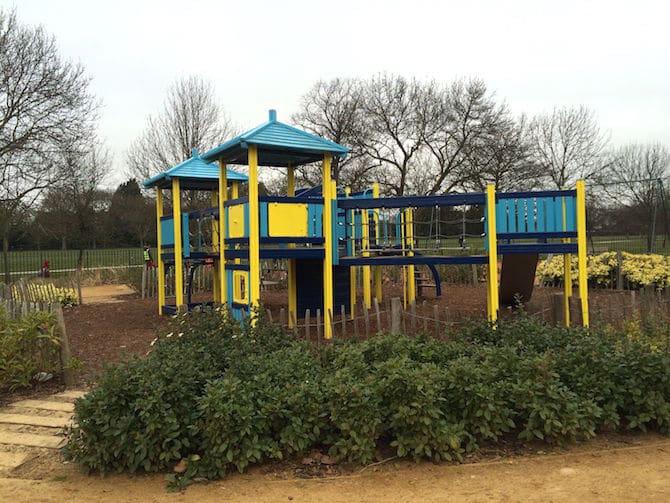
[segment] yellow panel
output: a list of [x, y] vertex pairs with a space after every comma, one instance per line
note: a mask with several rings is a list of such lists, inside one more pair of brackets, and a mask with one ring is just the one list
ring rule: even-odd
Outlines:
[[244, 204], [239, 205], [231, 206], [228, 210], [229, 219], [228, 224], [229, 232], [229, 236], [232, 238], [245, 237]]
[[268, 234], [272, 237], [307, 237], [308, 233], [308, 208], [307, 204], [292, 204], [270, 203], [268, 206]]
[[249, 302], [249, 296], [248, 273], [247, 271], [233, 271], [233, 302], [237, 303], [246, 304]]

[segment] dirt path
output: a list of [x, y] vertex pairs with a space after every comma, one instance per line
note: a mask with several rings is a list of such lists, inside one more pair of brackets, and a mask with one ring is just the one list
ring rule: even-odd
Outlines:
[[123, 284], [111, 284], [107, 285], [93, 286], [82, 287], [82, 296], [85, 304], [117, 303], [126, 301], [133, 296], [137, 296], [137, 292], [127, 285]]
[[234, 474], [222, 481], [191, 486], [183, 494], [166, 493], [165, 480], [162, 475], [140, 476], [115, 475], [104, 478], [82, 475], [72, 466], [53, 460], [52, 466], [40, 478], [38, 466], [17, 478], [0, 478], [0, 501], [33, 501], [37, 502], [92, 501], [116, 502], [213, 501], [260, 502], [266, 501], [327, 502], [419, 501], [423, 502], [458, 501], [670, 501], [670, 483], [667, 478], [670, 467], [670, 438], [649, 435], [632, 439], [629, 446], [613, 448], [602, 440], [596, 440], [570, 449], [567, 453], [521, 457], [462, 465], [398, 462], [374, 467], [346, 476], [324, 479], [286, 479], [259, 467], [244, 475]]

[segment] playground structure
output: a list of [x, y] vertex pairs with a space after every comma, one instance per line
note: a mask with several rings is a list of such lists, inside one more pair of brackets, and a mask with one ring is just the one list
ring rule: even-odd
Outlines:
[[[441, 289], [435, 265], [486, 264], [487, 310], [489, 322], [497, 321], [501, 299], [504, 304], [529, 300], [539, 254], [562, 254], [564, 258], [564, 320], [570, 325], [570, 300], [572, 296], [571, 255], [578, 255], [578, 284], [583, 326], [589, 325], [587, 286], [585, 190], [583, 180], [573, 189], [565, 190], [496, 193], [494, 185], [488, 185], [486, 192], [420, 196], [379, 197], [379, 185], [358, 193], [338, 189], [330, 177], [333, 156], [346, 157], [348, 148], [277, 121], [275, 111], [271, 110], [267, 122], [199, 156], [195, 150], [192, 158], [144, 182], [144, 187], [157, 189], [159, 313], [168, 314], [194, 307], [188, 282], [194, 268], [207, 263], [214, 268], [213, 303], [225, 303], [237, 320], [251, 315], [253, 323], [260, 304], [261, 264], [262, 259], [286, 259], [288, 263], [288, 303], [289, 325], [296, 324], [298, 311], [318, 307], [324, 315], [324, 338], [332, 338], [334, 306], [345, 306], [350, 313], [356, 300], [356, 275], [361, 271], [364, 303], [370, 308], [372, 295], [381, 303], [382, 290], [381, 267], [400, 266], [403, 272], [404, 301], [407, 306], [417, 301], [416, 266], [430, 266], [438, 296]], [[485, 246], [484, 254], [440, 254], [416, 247], [414, 212], [419, 208], [465, 207], [483, 207], [482, 223]], [[283, 167], [287, 172], [287, 196], [259, 196], [258, 171], [260, 166]], [[200, 211], [181, 213], [181, 190], [209, 190], [213, 206]], [[321, 162], [321, 186], [296, 191], [295, 167]], [[175, 268], [175, 303], [167, 304], [165, 294], [165, 271], [169, 267]], [[163, 215], [163, 189], [172, 192], [172, 215]], [[211, 245], [203, 248], [203, 220], [208, 223]], [[249, 177], [228, 169], [229, 165], [248, 165]], [[246, 182], [249, 195], [240, 198], [240, 188]], [[502, 256], [500, 290], [498, 278], [498, 255]], [[186, 289], [183, 282], [185, 262], [188, 266]], [[197, 243], [191, 243], [191, 234], [197, 237]]]

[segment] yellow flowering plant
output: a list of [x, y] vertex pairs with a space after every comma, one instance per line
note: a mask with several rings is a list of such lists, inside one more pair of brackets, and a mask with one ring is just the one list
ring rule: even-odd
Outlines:
[[[670, 286], [670, 258], [656, 254], [634, 254], [623, 252], [622, 256], [621, 273], [628, 285], [633, 288], [638, 288], [646, 286], [653, 286], [660, 289]], [[601, 254], [588, 256], [587, 269], [589, 282], [592, 286], [609, 287], [615, 283], [618, 275], [617, 252], [606, 252]], [[537, 275], [542, 283], [556, 285], [562, 284], [564, 270], [563, 257], [559, 255], [552, 257], [550, 261], [544, 260], [539, 263], [537, 269]], [[573, 284], [577, 283], [577, 257], [573, 255], [571, 259], [571, 264]]]

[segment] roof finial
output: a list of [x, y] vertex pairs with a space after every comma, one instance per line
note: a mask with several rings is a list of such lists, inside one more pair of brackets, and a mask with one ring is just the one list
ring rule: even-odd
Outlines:
[[193, 148], [192, 151], [192, 156], [193, 158], [197, 158], [199, 157], [199, 153], [197, 148]]
[[277, 120], [277, 116], [276, 111], [277, 110], [271, 109], [269, 111], [269, 120], [270, 122], [274, 122]]

